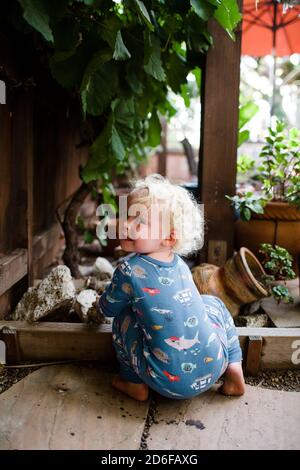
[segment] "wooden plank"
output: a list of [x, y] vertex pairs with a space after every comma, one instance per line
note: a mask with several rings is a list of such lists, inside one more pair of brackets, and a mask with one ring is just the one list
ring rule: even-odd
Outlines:
[[59, 254], [64, 244], [64, 237], [60, 226], [58, 221], [50, 226], [50, 228], [39, 233], [33, 237], [33, 270], [34, 278], [40, 277], [44, 276], [44, 269], [48, 266], [52, 264], [54, 260]]
[[27, 236], [28, 270], [28, 285], [29, 287], [33, 285], [34, 278], [33, 265], [33, 189], [34, 185], [33, 162], [34, 153], [33, 144], [33, 136], [32, 101], [32, 93], [27, 93], [26, 99], [27, 103], [26, 110], [27, 108], [27, 118], [24, 124], [26, 131], [25, 130], [26, 138], [26, 151], [25, 149], [26, 157], [26, 182], [27, 204], [27, 216], [26, 220], [27, 224]]
[[27, 223], [26, 223], [27, 209], [27, 152], [32, 152], [31, 136], [32, 132], [31, 128], [32, 124], [31, 105], [30, 98], [22, 86], [21, 87], [16, 89], [11, 89], [8, 95], [12, 113], [12, 129], [11, 133], [12, 149], [10, 160], [11, 170], [11, 189], [9, 203], [9, 210], [6, 229], [8, 231], [11, 249], [22, 248], [27, 248], [28, 244], [27, 235]]
[[1, 76], [12, 82], [15, 86], [16, 82], [21, 79], [20, 71], [18, 65], [19, 65], [18, 61], [14, 60], [15, 58], [15, 50], [12, 44], [12, 42], [2, 30], [0, 33], [0, 68]]
[[261, 355], [262, 349], [262, 345], [263, 341], [261, 336], [249, 336], [248, 343], [246, 362], [245, 371], [246, 375], [254, 376], [258, 374], [260, 366]]
[[287, 337], [289, 336], [279, 338], [273, 337], [265, 337], [262, 350], [261, 361], [261, 369], [267, 369], [274, 368], [279, 369], [296, 368], [300, 368], [300, 332], [297, 337]]
[[114, 360], [115, 355], [112, 343], [110, 324], [102, 324], [98, 326], [70, 323], [57, 323], [43, 322], [31, 324], [24, 321], [0, 321], [0, 331], [2, 330], [2, 340], [6, 343], [6, 347], [8, 352], [8, 363], [18, 363], [18, 357], [13, 357], [13, 351], [8, 351], [9, 347], [7, 340], [11, 338], [7, 331], [17, 331], [18, 337], [18, 353], [20, 361], [33, 361], [38, 362], [74, 359], [77, 360], [97, 360], [105, 362]]
[[288, 368], [292, 369], [296, 368], [300, 368], [300, 328], [237, 328], [239, 338], [250, 336], [261, 336], [263, 340], [260, 368], [262, 370], [273, 368], [280, 369]]
[[[2, 363], [7, 364], [14, 363], [19, 364], [21, 361], [20, 353], [19, 350], [18, 331], [16, 328], [4, 327], [0, 329], [0, 340], [4, 346], [5, 356], [2, 360]], [[3, 361], [4, 358], [4, 363]]]
[[[4, 253], [11, 249], [9, 242], [7, 230], [7, 224], [9, 209], [9, 201], [12, 183], [11, 178], [10, 158], [11, 156], [11, 130], [12, 122], [11, 113], [8, 104], [4, 105], [0, 105], [0, 160], [1, 164], [0, 179], [1, 194], [0, 201], [0, 252]], [[1, 34], [0, 36], [0, 45], [1, 43]], [[1, 51], [0, 56], [1, 58]]]
[[62, 231], [60, 226], [58, 222], [52, 224], [49, 228], [40, 232], [33, 237], [33, 262], [35, 263], [40, 259], [57, 243], [59, 239], [62, 235]]
[[111, 387], [112, 374], [97, 366], [90, 368], [82, 366], [62, 365], [41, 368], [14, 385], [0, 396], [0, 450], [29, 450], [135, 450], [139, 449], [148, 409], [148, 403], [141, 403], [126, 397]]
[[219, 26], [215, 20], [210, 20], [208, 28], [213, 37], [213, 45], [206, 54], [205, 63], [202, 69], [201, 112], [201, 132], [199, 162], [199, 180], [198, 186], [201, 201], [204, 205], [204, 213], [207, 226], [207, 232], [205, 236], [205, 245], [199, 255], [199, 262], [207, 262], [209, 241], [214, 241], [218, 243], [225, 242], [226, 246], [225, 259], [229, 258], [233, 252], [234, 224], [234, 213], [224, 194], [235, 195], [238, 126], [239, 95], [241, 28], [236, 32], [236, 42], [232, 41], [224, 30]]
[[[68, 359], [80, 359], [110, 361], [115, 357], [111, 335], [111, 324], [89, 325], [72, 323], [44, 322], [30, 324], [24, 321], [0, 321], [0, 329], [7, 328], [17, 330], [18, 338], [19, 357], [14, 357], [14, 352], [9, 352], [10, 363], [18, 363], [18, 361], [34, 361], [38, 362]], [[247, 352], [248, 338], [254, 336], [261, 336], [263, 340], [260, 369], [277, 368], [300, 368], [300, 329], [296, 328], [283, 329], [271, 328], [237, 328], [244, 361], [247, 361]], [[5, 334], [2, 333], [2, 338], [5, 342]]]
[[7, 255], [0, 256], [0, 296], [4, 293], [11, 287], [15, 284], [27, 274], [27, 249], [17, 249]]
[[147, 442], [149, 450], [197, 450], [236, 450], [299, 449], [300, 435], [300, 394], [296, 392], [290, 392], [268, 389], [246, 385], [245, 395], [241, 397], [227, 397], [215, 392], [217, 386], [191, 400], [177, 400], [175, 406], [173, 400], [165, 399], [159, 397], [156, 401], [156, 412], [155, 419], [150, 428]]

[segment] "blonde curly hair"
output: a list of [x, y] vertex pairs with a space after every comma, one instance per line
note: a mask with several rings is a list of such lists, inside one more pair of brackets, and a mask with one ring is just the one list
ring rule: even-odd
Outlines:
[[204, 220], [202, 207], [188, 191], [184, 188], [171, 182], [166, 178], [158, 174], [152, 174], [143, 179], [133, 180], [131, 183], [131, 190], [128, 196], [128, 206], [135, 204], [141, 204], [148, 208], [154, 205], [163, 206], [167, 210], [169, 217], [170, 228], [175, 231], [176, 242], [172, 250], [180, 255], [186, 256], [194, 253], [198, 251], [202, 248], [204, 240]]

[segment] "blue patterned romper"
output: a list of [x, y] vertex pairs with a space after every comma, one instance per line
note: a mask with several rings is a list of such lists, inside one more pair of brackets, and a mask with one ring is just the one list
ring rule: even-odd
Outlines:
[[231, 315], [220, 298], [208, 295], [200, 295], [188, 266], [177, 253], [171, 262], [160, 261], [146, 255], [133, 253], [124, 258], [115, 269], [112, 280], [99, 300], [98, 307], [106, 316], [113, 317], [113, 342], [120, 365], [120, 374], [126, 380], [136, 383], [145, 383], [163, 396], [181, 399], [191, 398], [209, 389], [225, 371], [229, 363], [242, 361], [242, 354], [236, 330]]

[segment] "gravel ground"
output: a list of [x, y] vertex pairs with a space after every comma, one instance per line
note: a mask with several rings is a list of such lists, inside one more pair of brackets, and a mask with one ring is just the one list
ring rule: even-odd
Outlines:
[[269, 370], [260, 372], [258, 376], [254, 377], [246, 377], [245, 380], [247, 384], [255, 386], [259, 386], [265, 388], [271, 389], [275, 389], [287, 391], [295, 391], [300, 392], [300, 369], [286, 370], [285, 369], [279, 370]]
[[[246, 377], [245, 380], [247, 384], [270, 389], [275, 389], [287, 391], [295, 391], [300, 392], [300, 369], [295, 370], [269, 370], [260, 372], [258, 376], [254, 377]], [[38, 369], [38, 367], [24, 368], [7, 368], [4, 366], [0, 366], [0, 394], [25, 377], [30, 373]]]
[[30, 373], [38, 369], [36, 368], [7, 368], [4, 366], [0, 366], [0, 394], [2, 393], [8, 389], [13, 385], [25, 377]]

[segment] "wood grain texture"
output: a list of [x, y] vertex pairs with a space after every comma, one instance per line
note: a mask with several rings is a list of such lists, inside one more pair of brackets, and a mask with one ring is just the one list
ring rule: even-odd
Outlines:
[[0, 256], [0, 296], [7, 291], [15, 284], [27, 274], [27, 249], [17, 249], [7, 255]]
[[213, 45], [206, 54], [205, 63], [202, 71], [201, 110], [201, 134], [199, 164], [199, 191], [201, 201], [204, 205], [204, 212], [207, 228], [205, 236], [205, 245], [199, 256], [199, 261], [207, 263], [209, 242], [213, 241], [217, 244], [227, 243], [227, 250], [224, 254], [225, 259], [229, 258], [233, 252], [234, 222], [234, 213], [225, 195], [235, 195], [237, 147], [239, 96], [240, 62], [241, 33], [239, 29], [236, 33], [236, 42], [232, 41], [227, 33], [218, 25], [216, 21], [212, 19], [209, 23], [209, 30], [213, 37]]
[[[103, 324], [98, 326], [83, 324], [38, 322], [40, 323], [29, 324], [24, 321], [9, 322], [0, 322], [0, 331], [4, 329], [4, 333], [2, 332], [1, 339], [6, 342], [6, 337], [5, 330], [10, 331], [16, 330], [18, 335], [18, 350], [21, 361], [33, 361], [37, 362], [63, 360], [65, 359], [84, 360], [96, 360], [104, 362], [113, 361], [115, 357], [111, 335], [111, 325]], [[10, 352], [10, 363], [16, 363], [17, 359], [13, 360]]]
[[[18, 341], [18, 357], [14, 357], [13, 351], [8, 352], [10, 363], [18, 363], [18, 361], [33, 361], [37, 362], [76, 359], [99, 360], [103, 362], [115, 360], [115, 355], [112, 344], [111, 329], [111, 324], [91, 325], [71, 323], [41, 322], [30, 324], [24, 321], [0, 321], [0, 332], [4, 329], [16, 330]], [[249, 337], [256, 336], [262, 337], [262, 344], [260, 369], [275, 368], [300, 368], [300, 328], [237, 328], [245, 364], [247, 360], [247, 350]], [[5, 336], [2, 332], [1, 339], [5, 340]]]
[[261, 336], [249, 336], [248, 342], [245, 371], [246, 375], [254, 376], [258, 374], [260, 367], [261, 356], [263, 341]]

